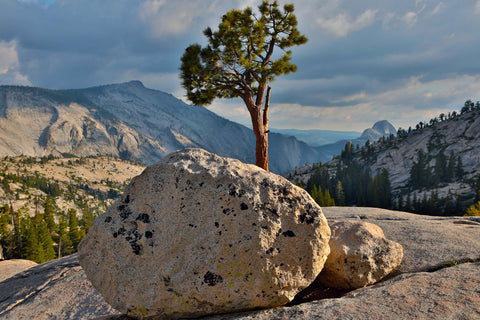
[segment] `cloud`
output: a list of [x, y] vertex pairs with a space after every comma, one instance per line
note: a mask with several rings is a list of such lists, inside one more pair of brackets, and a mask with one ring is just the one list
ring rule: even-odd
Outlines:
[[[370, 126], [373, 122], [367, 118], [407, 121], [407, 117], [417, 117], [436, 108], [450, 107], [469, 98], [478, 100], [480, 96], [478, 89], [480, 71], [478, 37], [480, 25], [480, 0], [471, 0], [468, 5], [461, 6], [444, 0], [391, 1], [371, 0], [332, 0], [316, 1], [290, 0], [294, 3], [300, 31], [310, 39], [306, 45], [293, 48], [292, 60], [299, 67], [295, 74], [279, 77], [272, 85], [272, 119], [276, 127], [313, 127], [341, 126], [343, 120], [346, 126]], [[184, 95], [178, 75], [181, 55], [187, 46], [196, 42], [205, 45], [204, 29], [209, 26], [215, 29], [224, 13], [233, 8], [257, 7], [259, 0], [141, 0], [137, 1], [125, 0], [0, 0], [0, 83], [5, 84], [28, 84], [50, 88], [77, 88], [140, 79], [146, 86], [173, 93], [180, 98]], [[229, 118], [251, 125], [242, 100], [217, 100], [210, 109]]]
[[418, 18], [418, 14], [415, 12], [409, 11], [411, 12], [407, 12], [402, 18], [402, 19], [406, 25], [410, 27], [414, 26], [417, 22]]
[[19, 63], [18, 54], [16, 48], [17, 48], [17, 44], [15, 40], [11, 40], [10, 42], [0, 41], [0, 84], [8, 84], [12, 83], [24, 85], [29, 85], [31, 84], [27, 77], [19, 72], [19, 68], [20, 64]]
[[334, 35], [338, 37], [344, 37], [351, 33], [365, 28], [369, 26], [374, 23], [376, 14], [377, 14], [378, 10], [367, 9], [362, 13], [355, 18], [354, 19], [349, 15], [345, 13], [341, 13], [332, 18], [327, 18], [321, 17], [316, 20], [319, 27]]
[[[138, 13], [139, 18], [149, 26], [153, 35], [159, 38], [166, 35], [180, 35], [188, 31], [194, 18], [194, 15], [198, 12], [195, 3], [192, 7], [185, 1], [149, 0], [144, 2], [139, 6]], [[185, 6], [189, 7], [194, 10], [185, 10]]]
[[443, 11], [446, 7], [446, 6], [443, 2], [439, 2], [431, 12], [431, 15], [436, 15], [442, 12], [443, 12]]

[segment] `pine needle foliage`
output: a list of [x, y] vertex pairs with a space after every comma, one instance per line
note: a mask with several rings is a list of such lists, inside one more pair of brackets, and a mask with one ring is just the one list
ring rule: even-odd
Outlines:
[[[253, 127], [257, 140], [257, 165], [268, 170], [268, 109], [270, 89], [267, 90], [268, 83], [274, 81], [275, 77], [284, 74], [288, 74], [297, 70], [296, 64], [291, 63], [292, 52], [288, 48], [306, 43], [308, 39], [297, 30], [297, 21], [292, 4], [285, 4], [282, 11], [277, 1], [262, 1], [256, 13], [249, 7], [243, 10], [234, 9], [224, 14], [216, 32], [209, 27], [204, 32], [209, 44], [204, 47], [198, 44], [194, 44], [187, 47], [181, 59], [181, 73], [182, 83], [187, 91], [187, 98], [196, 105], [209, 105], [217, 98], [233, 98], [240, 97], [244, 102], [251, 116]], [[280, 50], [282, 54], [274, 54], [275, 49]]]

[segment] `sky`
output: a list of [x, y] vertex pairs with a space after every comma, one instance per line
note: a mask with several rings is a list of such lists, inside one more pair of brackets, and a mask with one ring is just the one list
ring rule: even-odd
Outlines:
[[[299, 29], [310, 40], [304, 45], [292, 48], [294, 62], [298, 68], [296, 73], [281, 76], [273, 83], [270, 112], [270, 128], [283, 128], [361, 131], [379, 120], [387, 119], [396, 127], [407, 128], [442, 113], [459, 109], [467, 99], [480, 100], [480, 0], [439, 1], [435, 0], [288, 0], [294, 4]], [[233, 8], [257, 7], [261, 1], [247, 0], [0, 0], [0, 84], [25, 85], [56, 89], [81, 88], [140, 79], [146, 87], [168, 92], [186, 101], [179, 74], [180, 59], [186, 47], [193, 43], [207, 44], [202, 31], [207, 27], [217, 28], [222, 15]], [[217, 100], [207, 108], [224, 117], [250, 127], [250, 119], [242, 100]]]

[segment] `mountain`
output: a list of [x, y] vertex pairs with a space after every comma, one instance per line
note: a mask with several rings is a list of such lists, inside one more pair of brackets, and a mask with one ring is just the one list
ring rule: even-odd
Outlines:
[[[403, 130], [399, 131], [397, 136], [390, 136], [357, 150], [354, 148], [351, 153], [340, 156], [325, 164], [328, 171], [335, 176], [337, 167], [352, 167], [354, 163], [356, 173], [365, 170], [373, 176], [386, 169], [390, 181], [393, 204], [402, 210], [426, 214], [440, 215], [463, 214], [466, 208], [477, 200], [477, 194], [480, 188], [480, 106], [459, 113], [455, 111], [437, 118], [432, 119], [429, 123], [419, 123], [415, 129], [407, 131]], [[286, 175], [293, 182], [301, 182], [306, 186], [308, 181], [318, 170], [318, 166], [304, 166]], [[392, 129], [385, 123], [381, 123], [372, 129], [386, 133]], [[373, 130], [365, 130], [364, 135], [369, 137]]]
[[346, 143], [350, 141], [355, 148], [356, 145], [363, 146], [368, 141], [372, 142], [376, 141], [382, 137], [387, 137], [392, 134], [396, 135], [396, 129], [387, 120], [383, 120], [375, 123], [372, 128], [365, 129], [362, 134], [358, 137], [354, 139], [345, 139], [337, 141], [334, 143], [327, 144], [316, 148], [320, 155], [319, 161], [325, 162], [331, 160], [335, 155], [339, 155], [344, 147]]
[[87, 205], [97, 214], [106, 211], [110, 206], [121, 194], [124, 188], [134, 176], [138, 175], [144, 170], [145, 166], [120, 159], [106, 156], [95, 156], [82, 158], [70, 156], [66, 158], [17, 156], [0, 158], [0, 216], [4, 205], [10, 205], [14, 211], [23, 207], [31, 213], [35, 212], [35, 198], [44, 199], [48, 196], [55, 198], [59, 211], [66, 212], [70, 209], [77, 209], [80, 213], [83, 206]]
[[362, 135], [360, 136], [359, 140], [368, 140], [372, 142], [376, 141], [382, 137], [387, 137], [391, 135], [391, 134], [396, 135], [397, 132], [393, 125], [391, 124], [386, 120], [382, 120], [375, 123], [374, 126], [363, 131]]
[[359, 137], [360, 132], [354, 131], [343, 131], [321, 130], [308, 130], [286, 129], [271, 129], [272, 132], [280, 133], [280, 134], [293, 136], [298, 139], [306, 143], [311, 146], [316, 147], [328, 144], [334, 143], [340, 140], [346, 140], [353, 139]]
[[[369, 168], [371, 172], [376, 172], [383, 167], [389, 171], [393, 191], [397, 194], [405, 193], [409, 189], [417, 190], [426, 189], [436, 189], [439, 193], [439, 197], [446, 197], [450, 192], [459, 195], [474, 197], [477, 192], [475, 184], [480, 172], [480, 109], [453, 116], [443, 121], [433, 120], [430, 125], [426, 125], [408, 133], [404, 132], [392, 141], [379, 144], [375, 147], [375, 157], [362, 159], [362, 163]], [[411, 186], [411, 171], [414, 164], [420, 163], [419, 156], [422, 157], [427, 181], [423, 186]], [[463, 173], [453, 174], [452, 178], [438, 177], [434, 175], [441, 175], [441, 172], [447, 173], [449, 161], [454, 171], [459, 170]], [[424, 153], [423, 157], [419, 154]]]
[[[192, 147], [199, 147], [223, 156], [232, 157], [248, 163], [255, 163], [255, 138], [253, 132], [246, 127], [223, 118], [205, 108], [189, 105], [169, 94], [157, 90], [147, 89], [139, 80], [126, 83], [108, 85], [84, 89], [64, 90], [52, 90], [30, 87], [0, 86], [0, 156], [17, 155], [40, 156], [70, 154], [82, 156], [105, 154], [146, 164], [153, 164], [169, 153], [178, 149]], [[298, 166], [318, 161], [319, 151], [292, 137], [273, 133], [270, 137], [270, 167], [273, 172], [286, 172]]]

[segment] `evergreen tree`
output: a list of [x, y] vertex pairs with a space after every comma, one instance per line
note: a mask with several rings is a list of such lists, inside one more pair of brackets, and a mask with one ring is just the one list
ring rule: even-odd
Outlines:
[[44, 262], [44, 249], [42, 245], [39, 240], [38, 234], [34, 219], [30, 217], [24, 218], [24, 222], [22, 230], [23, 236], [23, 243], [22, 258], [40, 263]]
[[84, 235], [80, 229], [76, 210], [71, 208], [68, 212], [69, 224], [69, 237], [72, 243], [73, 249], [74, 252], [78, 251], [77, 250], [78, 245], [82, 239], [83, 239]]
[[[268, 114], [270, 95], [270, 89], [268, 83], [273, 81], [276, 76], [296, 71], [296, 66], [291, 63], [291, 52], [288, 48], [306, 43], [308, 39], [297, 30], [297, 20], [294, 14], [294, 6], [290, 4], [284, 5], [282, 11], [276, 1], [265, 0], [258, 8], [258, 15], [249, 6], [242, 11], [233, 9], [224, 15], [217, 31], [207, 28], [204, 32], [209, 44], [204, 48], [197, 44], [189, 46], [182, 57], [181, 73], [182, 83], [187, 92], [187, 98], [196, 105], [208, 105], [216, 98], [231, 98], [240, 97], [244, 102], [251, 118], [253, 130], [256, 137], [256, 164], [268, 171]], [[283, 51], [280, 55], [274, 55], [275, 47]]]
[[452, 182], [454, 178], [455, 174], [455, 155], [453, 151], [451, 151], [450, 154], [448, 161], [448, 163], [445, 174], [445, 178], [447, 182]]
[[85, 200], [82, 210], [82, 217], [81, 221], [82, 229], [84, 234], [87, 234], [89, 229], [93, 223], [96, 217], [91, 208], [89, 207], [87, 202]]
[[345, 163], [349, 163], [352, 160], [353, 156], [353, 149], [351, 141], [348, 141], [345, 146], [345, 147], [341, 152], [341, 158]]
[[2, 252], [4, 247], [6, 252], [8, 249], [11, 245], [12, 238], [12, 234], [11, 230], [13, 226], [11, 224], [11, 218], [12, 216], [10, 212], [10, 208], [8, 204], [4, 204], [0, 209], [0, 251], [1, 249], [0, 255], [1, 255], [8, 259], [9, 257]]
[[43, 217], [46, 223], [47, 223], [48, 229], [51, 233], [55, 231], [56, 227], [55, 219], [54, 217], [55, 215], [57, 210], [57, 206], [53, 197], [49, 195], [48, 194], [42, 205], [44, 209]]
[[10, 211], [12, 219], [13, 228], [13, 232], [11, 234], [10, 245], [7, 249], [7, 253], [8, 257], [15, 258], [19, 259], [22, 258], [23, 246], [23, 237], [22, 233], [24, 220], [23, 215], [24, 211], [28, 210], [28, 208], [24, 207], [14, 211], [12, 205], [10, 205]]
[[321, 195], [321, 206], [335, 206], [335, 203], [333, 198], [332, 198], [330, 193], [328, 189], [326, 189]]
[[58, 242], [57, 251], [57, 255], [60, 259], [60, 257], [69, 255], [72, 253], [73, 249], [72, 241], [70, 239], [68, 231], [68, 225], [65, 218], [63, 214], [59, 216], [59, 222], [57, 231], [58, 235], [58, 237], [57, 244]]
[[413, 163], [412, 167], [410, 171], [410, 176], [409, 183], [414, 189], [426, 187], [429, 183], [430, 173], [430, 169], [428, 165], [428, 159], [426, 155], [420, 148], [417, 153], [417, 161]]
[[456, 168], [455, 173], [457, 179], [461, 179], [463, 177], [464, 173], [463, 164], [462, 160], [460, 156], [458, 156], [457, 159], [457, 164]]
[[45, 221], [42, 214], [38, 213], [31, 217], [27, 214], [25, 218], [24, 217], [25, 225], [23, 230], [24, 238], [23, 256], [27, 259], [38, 263], [42, 263], [56, 258], [53, 246], [53, 241]]
[[343, 187], [341, 182], [340, 179], [337, 183], [335, 190], [335, 199], [334, 197], [335, 203], [339, 206], [344, 206], [345, 204], [345, 195]]
[[56, 258], [56, 255], [53, 244], [54, 244], [47, 224], [43, 219], [41, 221], [39, 218], [39, 225], [37, 225], [38, 239], [39, 242], [43, 248], [43, 259], [38, 263], [42, 263]]
[[404, 206], [403, 201], [403, 197], [400, 193], [398, 200], [398, 210], [401, 211], [407, 211]]
[[447, 175], [448, 177], [447, 170], [447, 160], [442, 150], [436, 157], [435, 165], [434, 170], [434, 175], [435, 179], [434, 184], [435, 185], [440, 182], [443, 182], [447, 181]]

